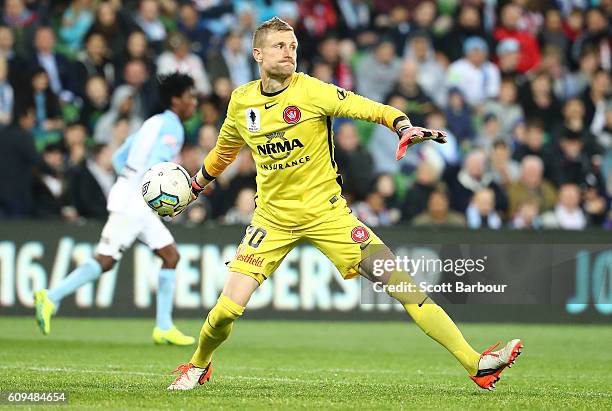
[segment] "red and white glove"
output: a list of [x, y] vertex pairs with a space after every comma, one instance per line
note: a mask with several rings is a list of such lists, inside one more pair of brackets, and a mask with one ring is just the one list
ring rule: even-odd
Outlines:
[[397, 133], [400, 139], [396, 152], [396, 160], [403, 158], [408, 148], [412, 146], [427, 140], [432, 140], [438, 143], [446, 143], [447, 132], [439, 130], [428, 129], [406, 125], [397, 130]]

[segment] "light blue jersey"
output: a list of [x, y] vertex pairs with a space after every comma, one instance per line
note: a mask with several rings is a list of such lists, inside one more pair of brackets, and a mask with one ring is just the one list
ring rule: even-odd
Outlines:
[[169, 109], [162, 113], [153, 116], [144, 122], [141, 128], [135, 133], [129, 136], [120, 148], [113, 154], [113, 165], [118, 175], [127, 175], [132, 173], [141, 176], [152, 166], [160, 162], [171, 161], [179, 154], [184, 142], [184, 129], [178, 116]]
[[[175, 161], [184, 143], [184, 129], [178, 116], [169, 109], [162, 113], [154, 116], [145, 121], [137, 132], [129, 136], [119, 149], [115, 153], [112, 160], [114, 168], [119, 177], [110, 192], [107, 203], [108, 210], [112, 212], [131, 213], [136, 213], [138, 208], [146, 203], [142, 200], [140, 186], [142, 176], [152, 166], [160, 162]], [[136, 203], [138, 207], [134, 207]]]

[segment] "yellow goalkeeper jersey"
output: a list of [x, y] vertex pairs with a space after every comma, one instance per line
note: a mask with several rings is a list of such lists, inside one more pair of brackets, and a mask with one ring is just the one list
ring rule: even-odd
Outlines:
[[346, 117], [374, 122], [393, 128], [395, 120], [405, 115], [395, 108], [375, 102], [302, 73], [294, 73], [288, 87], [275, 93], [263, 93], [260, 79], [236, 88], [232, 93], [226, 118], [221, 129], [216, 145], [204, 160], [204, 168], [207, 174], [216, 178], [233, 161], [245, 143], [250, 148], [257, 168], [257, 178], [256, 215], [280, 226], [294, 229], [311, 226], [323, 220], [335, 201], [339, 201], [341, 192], [334, 155], [334, 146], [332, 130], [332, 117]]

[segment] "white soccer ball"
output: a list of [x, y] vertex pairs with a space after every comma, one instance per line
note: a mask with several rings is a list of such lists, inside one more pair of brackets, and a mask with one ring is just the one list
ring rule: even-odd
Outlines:
[[147, 205], [158, 214], [161, 216], [170, 216], [180, 211], [188, 205], [191, 194], [191, 178], [187, 171], [179, 165], [171, 162], [163, 162], [155, 165], [148, 170], [144, 175], [142, 181], [142, 195]]

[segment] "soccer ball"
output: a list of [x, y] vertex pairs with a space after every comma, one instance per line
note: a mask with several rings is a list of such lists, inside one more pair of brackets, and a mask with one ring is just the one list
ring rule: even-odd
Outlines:
[[170, 216], [180, 211], [188, 205], [191, 194], [191, 178], [187, 171], [179, 165], [171, 162], [163, 162], [155, 165], [148, 170], [144, 175], [142, 181], [142, 195], [147, 205], [158, 214], [161, 216]]

